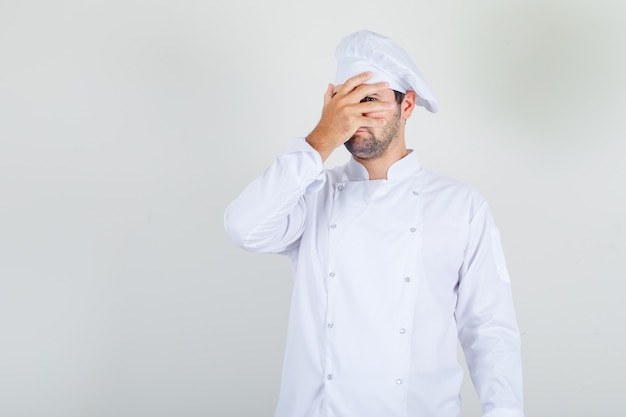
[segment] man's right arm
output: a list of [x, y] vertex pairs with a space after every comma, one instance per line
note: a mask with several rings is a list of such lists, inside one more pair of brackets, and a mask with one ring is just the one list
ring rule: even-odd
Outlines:
[[234, 241], [245, 249], [258, 252], [285, 252], [297, 243], [304, 230], [306, 215], [304, 193], [318, 191], [323, 183], [323, 163], [332, 151], [346, 142], [359, 127], [366, 126], [375, 127], [384, 125], [386, 121], [381, 118], [370, 117], [365, 114], [394, 107], [392, 103], [364, 102], [363, 98], [375, 92], [388, 87], [388, 83], [363, 84], [371, 77], [371, 73], [363, 73], [348, 79], [344, 84], [337, 86], [329, 85], [324, 97], [324, 103], [321, 119], [313, 130], [306, 138], [292, 141], [287, 148], [262, 175], [245, 188], [241, 195], [226, 209], [225, 218], [226, 230]]
[[298, 242], [304, 230], [306, 218], [305, 193], [319, 191], [324, 182], [323, 167], [320, 154], [302, 139], [292, 139], [287, 147], [265, 171], [262, 175], [249, 184], [242, 192], [225, 210], [225, 226], [228, 233], [239, 246], [250, 251], [280, 253], [287, 251]]

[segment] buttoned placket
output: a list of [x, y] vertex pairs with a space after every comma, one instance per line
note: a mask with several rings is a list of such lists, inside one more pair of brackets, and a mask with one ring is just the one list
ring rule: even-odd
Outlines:
[[[400, 285], [404, 294], [398, 313], [398, 320], [390, 325], [395, 326], [395, 330], [399, 352], [403, 352], [396, 364], [395, 378], [390, 379], [388, 383], [401, 390], [399, 394], [402, 398], [406, 398], [408, 387], [407, 383], [410, 370], [411, 342], [411, 331], [413, 324], [413, 316], [417, 287], [418, 268], [410, 263], [417, 258], [415, 251], [420, 239], [420, 220], [421, 207], [418, 190], [411, 189], [407, 202], [409, 213], [416, 213], [406, 224], [406, 250], [413, 252], [404, 255], [407, 265], [403, 274], [398, 277], [397, 283], [391, 285]], [[335, 321], [335, 303], [333, 303], [334, 284], [341, 279], [336, 272], [334, 255], [338, 236], [341, 232], [342, 225], [339, 221], [337, 207], [346, 185], [340, 183], [334, 187], [333, 200], [328, 223], [328, 258], [326, 283], [327, 295], [326, 318], [325, 322], [326, 342], [326, 354], [324, 370], [324, 376], [328, 400], [332, 402], [335, 380], [342, 377], [336, 374], [331, 350], [333, 337], [336, 331], [340, 331], [341, 324]]]
[[338, 278], [334, 268], [334, 257], [332, 256], [337, 229], [339, 225], [336, 222], [334, 212], [336, 206], [335, 202], [340, 198], [341, 193], [345, 187], [343, 183], [337, 183], [334, 188], [332, 208], [328, 226], [328, 236], [329, 256], [327, 268], [326, 286], [327, 294], [326, 317], [326, 324], [325, 329], [326, 335], [325, 339], [326, 343], [325, 350], [325, 362], [324, 366], [327, 395], [329, 390], [332, 390], [332, 386], [335, 379], [333, 357], [332, 358], [331, 346], [333, 335], [336, 330], [334, 318], [335, 316], [335, 305], [332, 301], [334, 294], [334, 283]]
[[[416, 255], [411, 257], [409, 252], [404, 259], [408, 260], [404, 276], [399, 277], [399, 284], [403, 286], [403, 302], [400, 307], [397, 334], [399, 339], [398, 343], [403, 345], [401, 350], [404, 351], [406, 360], [404, 366], [397, 370], [397, 378], [394, 383], [399, 389], [403, 387], [407, 389], [407, 381], [408, 377], [411, 352], [411, 332], [414, 317], [413, 315], [414, 305], [417, 295], [417, 275], [419, 269], [416, 264], [412, 264], [411, 261], [420, 258]], [[413, 222], [407, 225], [408, 238], [407, 242], [406, 249], [410, 251], [415, 251], [421, 244], [421, 237], [419, 232], [421, 224], [421, 203], [420, 194], [416, 186], [411, 192], [411, 194], [408, 198], [408, 204], [415, 209], [416, 216], [414, 217]]]

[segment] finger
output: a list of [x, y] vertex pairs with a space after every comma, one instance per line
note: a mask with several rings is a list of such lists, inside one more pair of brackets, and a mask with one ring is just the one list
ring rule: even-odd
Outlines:
[[329, 83], [326, 91], [324, 95], [324, 106], [326, 106], [330, 101], [332, 99], [334, 88], [333, 84]]
[[387, 120], [383, 118], [377, 118], [371, 117], [363, 116], [358, 119], [359, 126], [362, 127], [380, 127], [384, 126], [387, 122]]
[[362, 84], [356, 87], [350, 94], [354, 94], [360, 100], [367, 96], [371, 95], [375, 93], [379, 93], [385, 90], [389, 89], [389, 82], [376, 82], [378, 83], [366, 84]]
[[369, 71], [354, 76], [345, 81], [341, 86], [341, 88], [337, 90], [337, 93], [341, 92], [342, 93], [348, 93], [355, 89], [358, 86], [362, 84], [366, 81], [371, 78], [373, 74]]
[[395, 107], [397, 104], [394, 102], [372, 101], [366, 101], [364, 102], [360, 102], [354, 105], [354, 110], [359, 113], [364, 114], [364, 113], [379, 112], [387, 111]]

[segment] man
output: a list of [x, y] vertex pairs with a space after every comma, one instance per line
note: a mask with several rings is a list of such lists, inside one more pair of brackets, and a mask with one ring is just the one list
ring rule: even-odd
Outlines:
[[[409, 56], [393, 40], [365, 30], [345, 37], [337, 48], [337, 81], [326, 90], [321, 120], [306, 138], [293, 139], [263, 175], [252, 182], [226, 210], [225, 223], [231, 238], [246, 250], [286, 254], [293, 264], [294, 283], [282, 382], [276, 417], [459, 417], [462, 370], [457, 361], [457, 338], [460, 342], [486, 417], [523, 417], [520, 344], [509, 281], [497, 229], [484, 199], [468, 186], [425, 170], [405, 143], [405, 122], [418, 105], [437, 112], [437, 103]], [[343, 143], [353, 156], [344, 166], [325, 171], [322, 162]]]

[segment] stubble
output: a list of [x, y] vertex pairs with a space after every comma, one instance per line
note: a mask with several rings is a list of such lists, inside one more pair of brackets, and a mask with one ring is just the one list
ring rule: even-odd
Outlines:
[[[379, 137], [376, 136], [371, 128], [367, 127], [363, 128], [366, 132], [362, 132], [354, 135], [344, 144], [347, 150], [354, 156], [361, 159], [373, 159], [381, 157], [387, 150], [391, 144], [397, 137], [400, 124], [400, 112], [398, 108], [391, 123], [387, 123], [381, 132]], [[368, 137], [361, 137], [366, 134]], [[356, 136], [362, 136], [359, 138]]]

